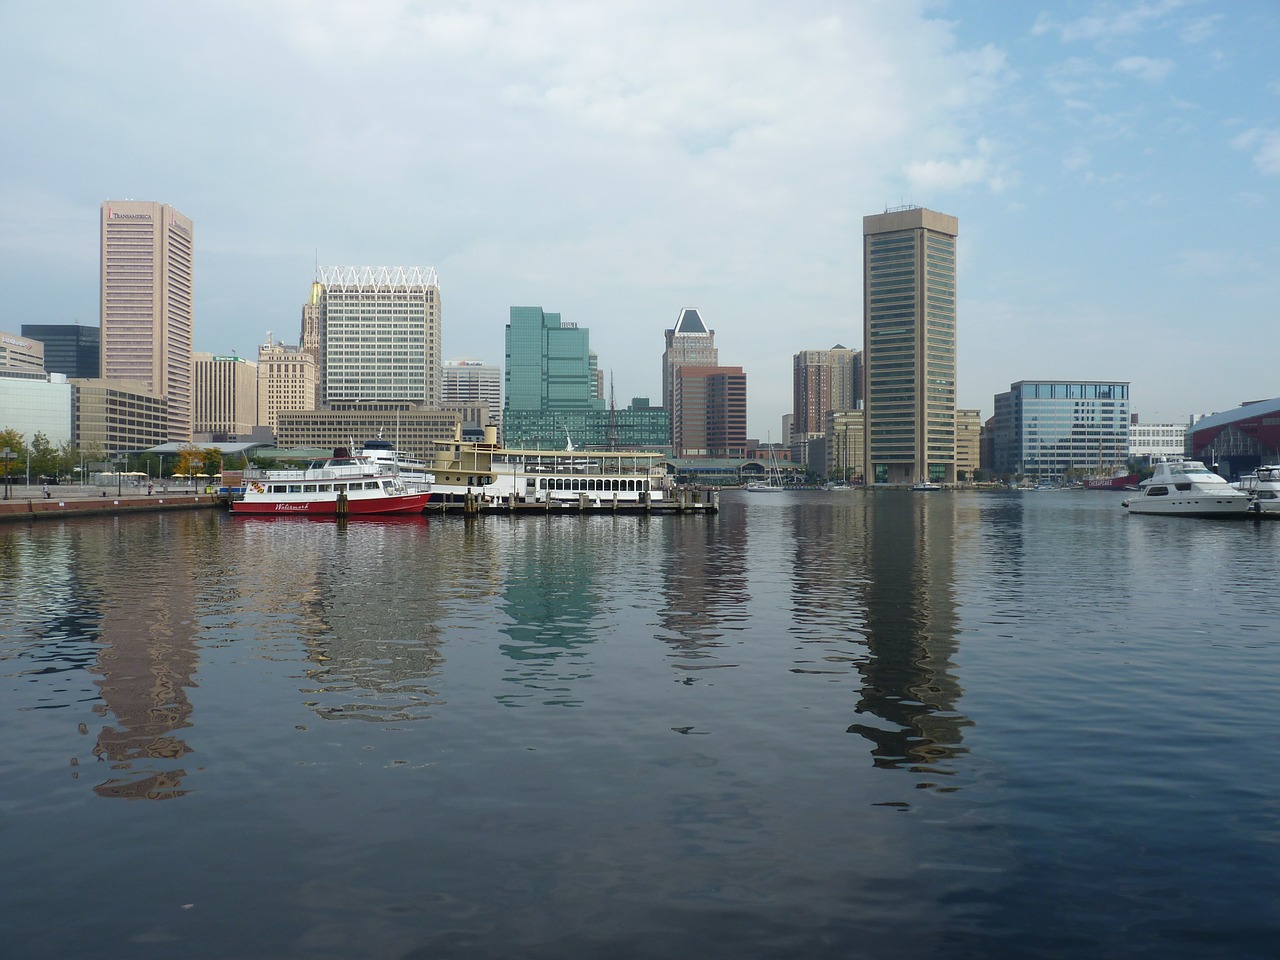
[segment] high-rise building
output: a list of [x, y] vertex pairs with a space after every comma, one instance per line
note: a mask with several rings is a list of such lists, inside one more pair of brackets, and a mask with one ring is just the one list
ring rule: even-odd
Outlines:
[[681, 364], [674, 371], [672, 406], [673, 455], [680, 458], [744, 458], [747, 451], [746, 422], [746, 376], [742, 367], [700, 366]]
[[964, 409], [956, 408], [956, 452], [955, 459], [957, 480], [973, 480], [975, 472], [981, 467], [981, 443], [982, 423], [979, 409]]
[[[604, 402], [598, 398], [598, 361], [589, 344], [589, 330], [563, 320], [558, 313], [547, 313], [540, 307], [512, 306], [505, 332], [504, 432], [508, 446], [530, 445], [548, 447], [572, 438], [565, 417], [569, 414], [604, 411]], [[580, 445], [588, 442], [586, 438], [579, 437], [574, 441]]]
[[1129, 384], [1125, 382], [1075, 381], [1020, 381], [1012, 384], [1009, 391], [995, 396], [994, 469], [1003, 474], [1048, 480], [1064, 478], [1069, 471], [1091, 471], [1107, 470], [1126, 463], [1129, 453]]
[[47, 372], [78, 378], [98, 378], [101, 370], [100, 348], [100, 327], [75, 324], [22, 324], [22, 335], [44, 343], [44, 367]]
[[442, 372], [443, 378], [440, 387], [440, 406], [445, 410], [463, 411], [478, 408], [483, 411], [483, 421], [475, 426], [498, 426], [498, 435], [502, 434], [502, 367], [487, 364], [482, 360], [446, 360]]
[[280, 413], [316, 409], [315, 401], [318, 377], [315, 357], [311, 352], [301, 348], [275, 342], [268, 334], [268, 341], [259, 348], [257, 368], [257, 417], [260, 424], [276, 430]]
[[406, 402], [437, 408], [441, 398], [441, 301], [436, 270], [422, 267], [321, 267], [311, 298], [318, 299], [322, 405], [377, 401]]
[[169, 420], [167, 440], [191, 442], [193, 429], [193, 290], [194, 246], [192, 221], [169, 205], [144, 201], [105, 201], [101, 207], [100, 323], [101, 327], [101, 378], [144, 383], [150, 393], [165, 398]]
[[714, 342], [714, 331], [707, 328], [697, 309], [683, 308], [674, 327], [665, 331], [665, 348], [663, 356], [663, 406], [671, 410], [674, 381], [674, 371], [682, 364], [710, 367], [719, 366], [718, 352]]
[[312, 283], [310, 295], [307, 303], [303, 306], [301, 327], [298, 344], [300, 350], [312, 356], [317, 377], [314, 386], [314, 397], [307, 409], [317, 409], [322, 405], [321, 384], [318, 374], [321, 367], [321, 328], [322, 312], [321, 307], [324, 289], [318, 281]]
[[197, 351], [194, 356], [195, 389], [194, 394], [194, 434], [211, 434], [217, 437], [248, 437], [257, 423], [257, 364], [237, 356], [221, 356]]
[[826, 464], [825, 475], [830, 479], [847, 483], [861, 481], [865, 462], [865, 439], [864, 412], [860, 410], [830, 411], [826, 419]]
[[442, 371], [442, 404], [446, 406], [461, 404], [486, 404], [492, 418], [499, 418], [502, 410], [502, 387], [503, 375], [501, 367], [470, 359], [445, 360]]
[[867, 438], [867, 482], [910, 483], [925, 478], [937, 482], [955, 480], [956, 314], [956, 218], [919, 207], [902, 207], [864, 218], [864, 404]]
[[[806, 453], [808, 441], [826, 436], [827, 415], [834, 411], [844, 412], [856, 409], [859, 405], [858, 374], [860, 367], [860, 353], [838, 344], [829, 350], [807, 350], [798, 352], [793, 358], [793, 417], [789, 436], [793, 460], [809, 465]], [[822, 470], [823, 464], [814, 464], [815, 469]]]
[[33, 338], [20, 337], [14, 334], [0, 331], [0, 370], [4, 370], [12, 376], [25, 374], [36, 379], [46, 379], [45, 346], [41, 341]]

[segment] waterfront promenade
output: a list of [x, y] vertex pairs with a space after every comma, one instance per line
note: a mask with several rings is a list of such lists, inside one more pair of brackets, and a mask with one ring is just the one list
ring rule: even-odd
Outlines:
[[41, 486], [14, 485], [8, 489], [8, 499], [0, 499], [0, 522], [66, 517], [223, 507], [218, 497], [202, 492], [202, 488], [185, 485], [156, 486], [149, 495], [145, 487], [126, 486], [120, 489], [77, 485], [57, 485], [48, 487], [48, 497]]

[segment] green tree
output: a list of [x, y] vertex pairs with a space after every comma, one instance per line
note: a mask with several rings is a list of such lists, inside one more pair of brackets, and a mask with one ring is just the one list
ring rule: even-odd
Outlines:
[[59, 456], [57, 449], [43, 432], [36, 432], [33, 438], [30, 451], [31, 477], [33, 483], [38, 478], [57, 477]]
[[24, 437], [13, 428], [6, 428], [0, 431], [0, 449], [9, 448], [11, 456], [7, 459], [0, 459], [0, 478], [16, 478], [20, 475], [25, 476], [27, 451], [28, 449]]

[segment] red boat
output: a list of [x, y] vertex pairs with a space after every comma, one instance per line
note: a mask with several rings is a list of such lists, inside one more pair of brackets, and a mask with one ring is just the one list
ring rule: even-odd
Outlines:
[[1084, 490], [1123, 490], [1136, 488], [1140, 478], [1138, 473], [1118, 473], [1110, 477], [1097, 475], [1085, 478], [1083, 482]]
[[421, 513], [433, 497], [428, 486], [421, 484], [408, 485], [396, 474], [365, 456], [352, 456], [345, 448], [338, 448], [329, 459], [312, 461], [302, 470], [251, 470], [244, 472], [244, 497], [231, 502], [231, 511], [236, 515], [308, 516], [324, 518], [377, 516]]

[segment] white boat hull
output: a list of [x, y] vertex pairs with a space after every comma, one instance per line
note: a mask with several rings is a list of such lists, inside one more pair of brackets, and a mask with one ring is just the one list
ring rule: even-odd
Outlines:
[[1219, 495], [1215, 496], [1157, 497], [1136, 497], [1123, 502], [1130, 513], [1156, 515], [1213, 517], [1218, 516], [1244, 516], [1249, 513], [1251, 502], [1247, 496], [1236, 496]]

